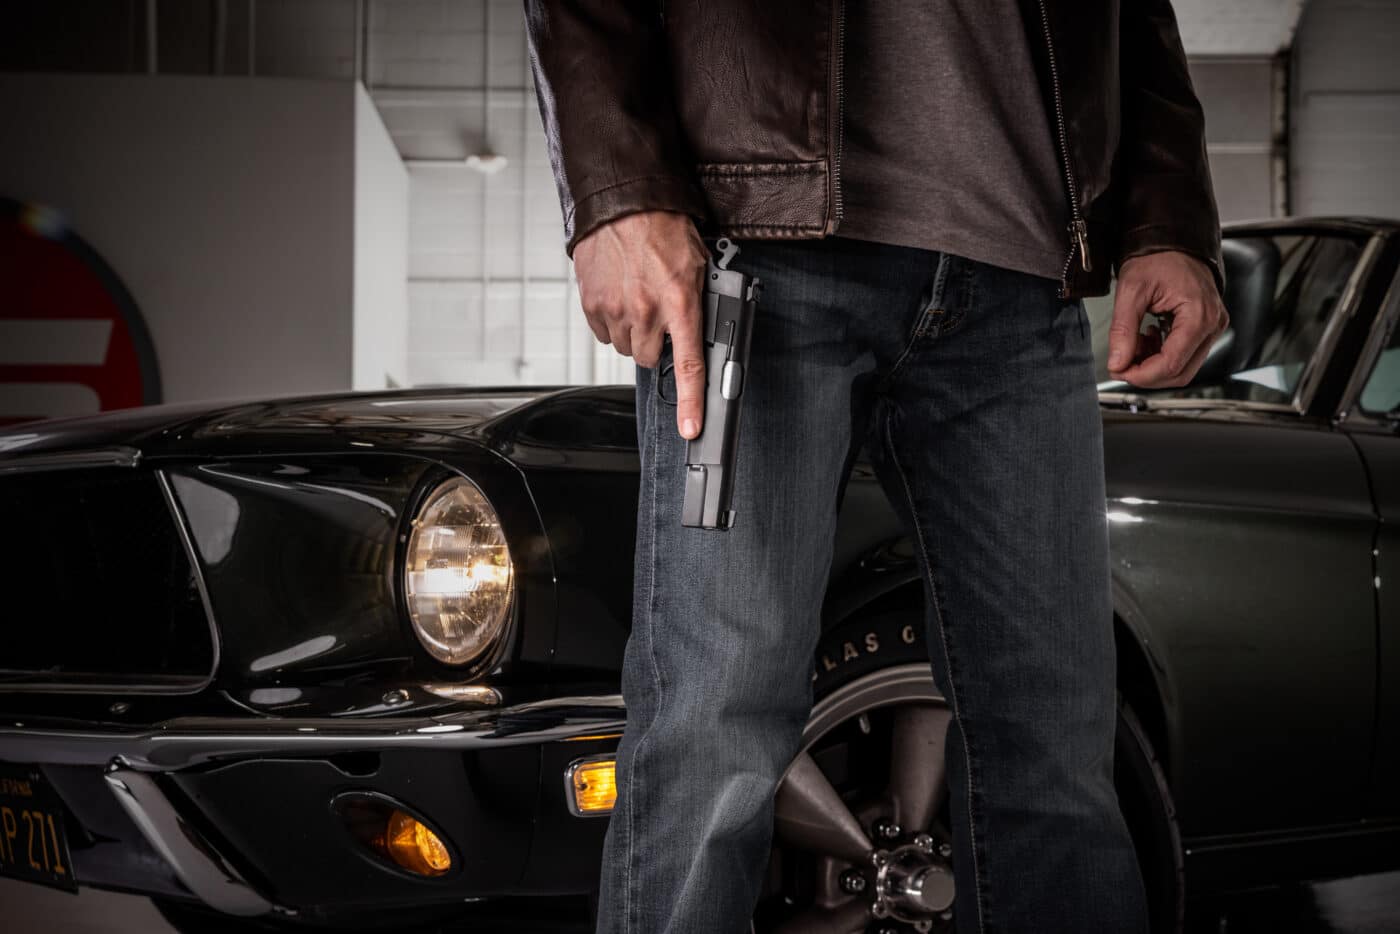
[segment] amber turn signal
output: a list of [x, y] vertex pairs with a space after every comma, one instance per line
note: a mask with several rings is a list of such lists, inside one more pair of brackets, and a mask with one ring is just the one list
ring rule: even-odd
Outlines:
[[451, 856], [441, 839], [427, 826], [412, 816], [400, 810], [394, 810], [390, 816], [384, 834], [384, 850], [393, 862], [405, 869], [426, 876], [441, 875], [451, 869]]
[[566, 771], [566, 783], [568, 787], [570, 810], [577, 816], [595, 816], [610, 813], [614, 808], [616, 796], [615, 761], [612, 757], [576, 760]]

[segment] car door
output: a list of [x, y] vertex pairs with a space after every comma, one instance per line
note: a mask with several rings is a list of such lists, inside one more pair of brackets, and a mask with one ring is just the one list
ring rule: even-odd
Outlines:
[[1374, 762], [1369, 799], [1369, 817], [1400, 817], [1400, 275], [1396, 275], [1359, 362], [1354, 380], [1348, 389], [1343, 424], [1364, 458], [1379, 518], [1373, 550], [1374, 572], [1373, 584], [1377, 613], [1378, 670], [1380, 689], [1377, 701]]
[[1352, 442], [1322, 414], [1319, 387], [1329, 385], [1376, 254], [1366, 233], [1277, 227], [1251, 230], [1227, 240], [1227, 297], [1234, 329], [1216, 360], [1188, 388], [1123, 395], [1105, 386], [1104, 400], [1148, 411], [1106, 415], [1105, 439], [1110, 521], [1119, 612], [1148, 646], [1149, 663], [1158, 669], [1173, 746], [1167, 756], [1184, 835], [1193, 851], [1238, 843], [1241, 836], [1344, 823], [1359, 819], [1370, 765], [1375, 690], [1374, 609], [1370, 588], [1374, 511], [1362, 461]]

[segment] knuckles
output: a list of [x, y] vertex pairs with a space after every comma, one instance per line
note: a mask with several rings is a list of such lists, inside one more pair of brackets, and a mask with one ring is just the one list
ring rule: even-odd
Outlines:
[[678, 378], [686, 378], [703, 377], [705, 370], [705, 364], [703, 358], [696, 356], [687, 356], [677, 358], [674, 363], [675, 372]]

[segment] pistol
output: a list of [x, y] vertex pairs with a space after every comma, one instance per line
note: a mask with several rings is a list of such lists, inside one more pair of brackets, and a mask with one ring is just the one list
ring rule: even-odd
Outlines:
[[682, 524], [687, 527], [726, 530], [734, 523], [735, 511], [731, 508], [742, 399], [747, 379], [752, 325], [762, 285], [757, 278], [727, 267], [740, 248], [726, 237], [715, 243], [722, 256], [716, 264], [713, 256], [708, 257], [703, 294], [706, 385], [702, 432], [687, 443]]

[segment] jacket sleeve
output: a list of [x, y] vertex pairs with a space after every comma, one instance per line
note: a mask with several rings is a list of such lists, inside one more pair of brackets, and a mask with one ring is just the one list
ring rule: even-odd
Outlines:
[[680, 131], [672, 91], [659, 0], [524, 0], [531, 67], [564, 221], [566, 254], [571, 258], [577, 242], [597, 227], [631, 212], [656, 209], [685, 212], [703, 221], [706, 215], [705, 200], [695, 179], [688, 150]]
[[1118, 264], [1136, 255], [1172, 250], [1192, 254], [1209, 264], [1222, 295], [1224, 283], [1220, 244], [1220, 224], [1206, 152], [1203, 110], [1193, 89], [1175, 15], [1168, 0], [1123, 0], [1121, 8], [1121, 80], [1123, 116], [1118, 171], [1122, 192]]

